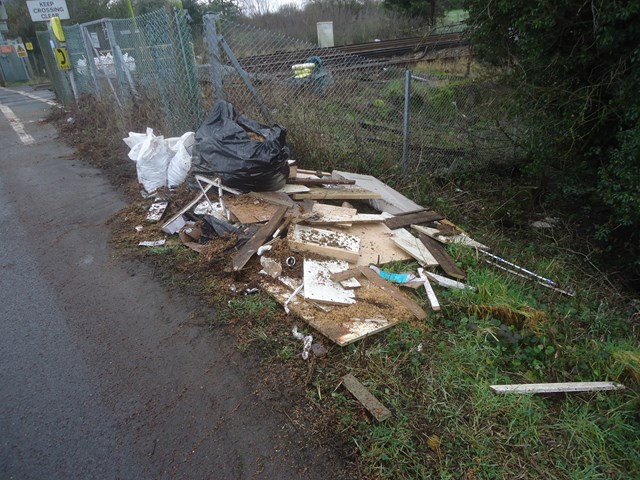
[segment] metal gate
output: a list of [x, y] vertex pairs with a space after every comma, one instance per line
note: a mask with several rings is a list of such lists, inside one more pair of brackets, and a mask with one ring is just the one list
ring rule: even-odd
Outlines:
[[28, 81], [29, 79], [28, 73], [26, 67], [22, 58], [18, 57], [15, 46], [11, 44], [0, 45], [0, 68], [2, 71], [3, 76], [6, 82], [19, 82]]

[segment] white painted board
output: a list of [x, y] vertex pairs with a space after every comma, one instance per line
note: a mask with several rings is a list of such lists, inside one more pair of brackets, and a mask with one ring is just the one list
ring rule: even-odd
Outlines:
[[348, 262], [344, 261], [334, 261], [330, 260], [322, 261], [313, 260], [304, 258], [304, 295], [305, 299], [312, 300], [317, 302], [335, 305], [348, 305], [356, 303], [354, 290], [344, 289], [339, 283], [334, 281], [330, 278], [331, 274], [347, 270], [349, 266]]
[[439, 265], [437, 261], [419, 239], [411, 234], [407, 229], [398, 229], [393, 231], [394, 233], [392, 239], [396, 245], [414, 258], [424, 267], [436, 266]]
[[541, 393], [565, 393], [578, 392], [597, 391], [618, 390], [626, 388], [623, 385], [612, 382], [568, 382], [566, 383], [551, 383], [529, 384], [497, 385], [491, 385], [491, 389], [498, 393], [513, 393], [518, 394]]

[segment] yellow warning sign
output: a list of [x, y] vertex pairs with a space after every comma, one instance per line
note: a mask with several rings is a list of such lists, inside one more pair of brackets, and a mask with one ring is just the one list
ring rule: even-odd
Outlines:
[[25, 42], [25, 46], [28, 51], [33, 51], [34, 49], [33, 44], [30, 42]]
[[21, 58], [27, 57], [27, 52], [23, 44], [17, 44], [16, 47], [16, 52], [18, 56], [19, 57], [23, 57]]
[[63, 47], [59, 48], [55, 48], [54, 51], [59, 70], [70, 70], [71, 66], [66, 48]]

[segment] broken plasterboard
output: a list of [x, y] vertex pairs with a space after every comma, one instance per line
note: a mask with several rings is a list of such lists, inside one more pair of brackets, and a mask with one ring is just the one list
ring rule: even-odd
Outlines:
[[423, 267], [437, 266], [438, 262], [421, 241], [421, 240], [412, 235], [407, 229], [398, 229], [393, 231], [394, 233], [392, 239], [396, 244], [400, 248], [417, 260]]
[[[363, 285], [356, 293], [356, 304], [344, 306], [326, 306], [330, 311], [324, 311], [319, 308], [324, 306], [306, 300], [299, 295], [290, 300], [288, 305], [292, 313], [301, 318], [319, 332], [340, 346], [344, 346], [387, 329], [411, 317], [411, 313], [394, 299], [377, 288]], [[286, 286], [266, 280], [262, 282], [261, 288], [266, 291], [280, 304], [284, 304], [291, 295], [291, 291]]]
[[330, 275], [337, 272], [347, 270], [349, 267], [347, 261], [334, 261], [330, 260], [322, 261], [313, 260], [304, 258], [304, 295], [306, 299], [322, 303], [337, 305], [347, 305], [355, 303], [355, 295], [353, 290], [348, 290], [342, 287], [340, 283], [331, 280]]
[[149, 208], [146, 218], [146, 220], [152, 223], [156, 223], [161, 219], [165, 212], [169, 204], [169, 202], [165, 200], [158, 200], [152, 204]]
[[331, 257], [340, 260], [345, 260], [351, 263], [357, 262], [359, 258], [360, 243], [360, 239], [354, 236], [345, 233], [309, 227], [297, 224], [290, 231], [288, 237], [288, 242], [291, 249], [298, 252], [309, 252]]
[[339, 171], [332, 171], [332, 177], [355, 180], [357, 186], [379, 194], [381, 198], [369, 200], [369, 204], [376, 209], [382, 212], [387, 212], [395, 215], [398, 214], [420, 210], [422, 207], [374, 177], [369, 175], [365, 175]]

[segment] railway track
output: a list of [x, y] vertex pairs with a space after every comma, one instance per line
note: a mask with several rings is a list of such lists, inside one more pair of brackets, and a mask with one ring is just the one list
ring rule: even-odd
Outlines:
[[466, 40], [461, 34], [455, 33], [453, 34], [440, 34], [427, 37], [414, 37], [376, 42], [372, 42], [320, 49], [320, 48], [276, 53], [239, 58], [240, 62], [247, 71], [269, 73], [290, 70], [292, 64], [304, 62], [308, 58], [312, 56], [320, 56], [328, 68], [342, 68], [358, 64], [366, 68], [367, 64], [361, 60], [365, 59], [375, 61], [405, 55], [412, 53], [429, 52], [468, 45]]

